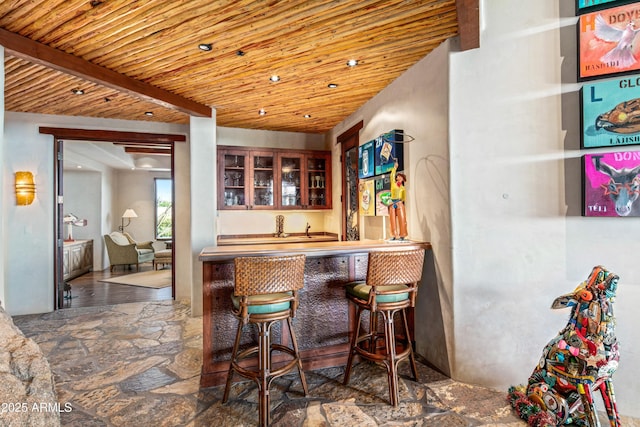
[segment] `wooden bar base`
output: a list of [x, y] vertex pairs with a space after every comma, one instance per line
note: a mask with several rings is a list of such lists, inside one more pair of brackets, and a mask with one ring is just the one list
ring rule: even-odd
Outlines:
[[[344, 284], [357, 280], [366, 280], [368, 252], [372, 250], [400, 250], [421, 247], [427, 249], [431, 246], [423, 242], [388, 243], [383, 241], [358, 241], [354, 242], [323, 242], [268, 245], [242, 245], [205, 248], [199, 256], [203, 264], [203, 362], [200, 385], [206, 387], [224, 384], [228, 373], [229, 361], [238, 320], [231, 313], [231, 296], [234, 284], [234, 271], [233, 258], [240, 256], [263, 256], [305, 253], [307, 257], [305, 268], [305, 286], [300, 295], [300, 304], [293, 325], [297, 336], [304, 369], [309, 370], [345, 365], [348, 357], [350, 337], [355, 329], [354, 311], [345, 297]], [[281, 333], [287, 322], [274, 325], [272, 342], [287, 338], [288, 333]], [[252, 345], [251, 341], [245, 338], [240, 345]]]

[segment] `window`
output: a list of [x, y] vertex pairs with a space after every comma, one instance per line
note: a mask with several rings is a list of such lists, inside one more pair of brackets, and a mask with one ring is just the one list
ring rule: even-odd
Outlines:
[[155, 221], [155, 236], [157, 240], [172, 240], [172, 180], [165, 178], [155, 178], [155, 185], [156, 216]]

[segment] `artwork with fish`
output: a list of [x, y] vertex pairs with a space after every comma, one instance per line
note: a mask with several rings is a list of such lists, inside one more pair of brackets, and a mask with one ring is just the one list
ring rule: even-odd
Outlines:
[[589, 148], [619, 146], [640, 144], [640, 75], [634, 75], [628, 77], [589, 84], [585, 84], [581, 90], [581, 119], [582, 125], [581, 148]]
[[621, 74], [640, 70], [640, 46], [635, 43], [640, 29], [640, 23], [636, 22], [640, 17], [640, 3], [634, 3], [627, 5], [621, 6], [581, 15], [578, 22], [579, 46], [579, 78], [583, 80], [609, 75]]
[[640, 217], [640, 203], [638, 199], [640, 195], [640, 151], [628, 151], [626, 152], [602, 153], [583, 156], [583, 216], [598, 217]]

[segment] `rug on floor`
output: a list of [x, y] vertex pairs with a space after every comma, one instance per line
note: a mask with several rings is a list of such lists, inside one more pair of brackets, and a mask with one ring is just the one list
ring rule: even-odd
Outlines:
[[171, 282], [172, 278], [171, 274], [171, 270], [153, 270], [144, 272], [136, 273], [100, 280], [102, 282], [152, 288], [156, 288], [157, 289], [171, 286]]

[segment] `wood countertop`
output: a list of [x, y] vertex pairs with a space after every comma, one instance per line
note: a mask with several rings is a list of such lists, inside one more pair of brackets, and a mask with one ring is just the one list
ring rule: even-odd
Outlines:
[[342, 254], [363, 253], [375, 250], [411, 249], [419, 247], [430, 249], [431, 243], [407, 240], [403, 242], [391, 242], [383, 240], [361, 240], [359, 241], [316, 241], [300, 243], [280, 243], [245, 245], [232, 245], [205, 247], [200, 253], [199, 260], [203, 262], [219, 262], [228, 261], [240, 256], [272, 256], [302, 253], [310, 257], [316, 257], [333, 256]]

